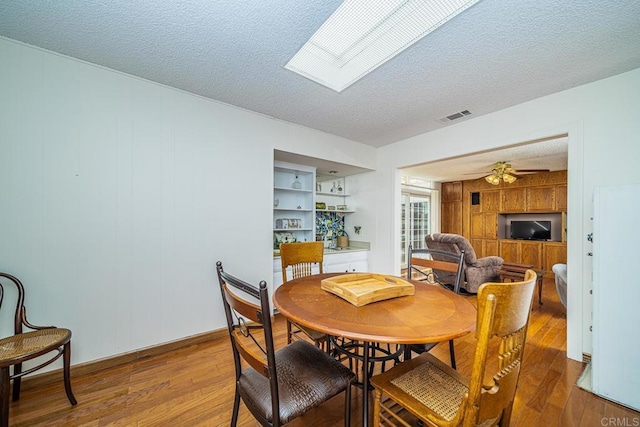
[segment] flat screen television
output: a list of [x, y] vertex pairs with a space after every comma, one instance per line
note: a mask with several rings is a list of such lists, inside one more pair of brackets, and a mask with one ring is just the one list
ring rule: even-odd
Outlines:
[[538, 240], [551, 240], [551, 221], [511, 221], [511, 234], [510, 232], [511, 239]]

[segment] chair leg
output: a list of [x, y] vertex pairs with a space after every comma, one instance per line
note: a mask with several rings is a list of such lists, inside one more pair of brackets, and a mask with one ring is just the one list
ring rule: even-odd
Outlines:
[[290, 344], [292, 341], [292, 325], [289, 319], [286, 320], [287, 334], [287, 344]]
[[10, 378], [9, 367], [5, 367], [0, 369], [0, 379], [1, 383], [0, 388], [0, 427], [9, 427], [9, 413], [10, 385]]
[[[21, 385], [21, 377], [17, 376], [19, 377], [14, 378], [13, 381], [13, 401], [15, 401], [19, 400]], [[13, 365], [13, 376], [19, 375], [22, 371], [22, 365], [23, 364], [20, 363]]]
[[65, 391], [69, 401], [72, 405], [76, 405], [77, 401], [72, 391], [70, 377], [70, 369], [71, 349], [71, 345], [68, 341], [64, 346], [63, 351], [63, 371]]
[[456, 369], [456, 364], [454, 348], [454, 341], [450, 339], [449, 344], [450, 353], [451, 367], [454, 369]]
[[237, 382], [236, 383], [236, 388], [235, 392], [233, 409], [232, 414], [232, 418], [230, 426], [232, 427], [236, 427], [237, 423], [238, 415], [239, 411], [240, 399]]
[[508, 427], [510, 426], [510, 422], [512, 411], [513, 405], [513, 401], [511, 401], [505, 408], [498, 424], [499, 424], [500, 427]]
[[345, 427], [350, 427], [351, 423], [350, 424], [351, 404], [351, 388], [352, 384], [350, 383], [347, 387], [345, 391], [345, 424], [344, 422]]
[[381, 390], [377, 389], [374, 389], [374, 397], [373, 420], [373, 426], [376, 427], [380, 425], [380, 417], [381, 407], [380, 409], [382, 394]]

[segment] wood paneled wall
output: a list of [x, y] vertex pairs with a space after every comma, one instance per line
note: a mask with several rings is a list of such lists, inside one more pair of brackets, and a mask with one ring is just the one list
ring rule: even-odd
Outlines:
[[[567, 185], [567, 170], [524, 175], [512, 184], [501, 183], [495, 187], [482, 179], [442, 183], [441, 232], [446, 233], [462, 234], [470, 241], [478, 257], [493, 255], [500, 255], [508, 262], [532, 264], [539, 269], [546, 270], [548, 277], [553, 263], [566, 263], [566, 237]], [[509, 213], [562, 213], [562, 242], [546, 242], [499, 239], [498, 232], [499, 215]], [[472, 203], [472, 193], [476, 193], [477, 204]]]

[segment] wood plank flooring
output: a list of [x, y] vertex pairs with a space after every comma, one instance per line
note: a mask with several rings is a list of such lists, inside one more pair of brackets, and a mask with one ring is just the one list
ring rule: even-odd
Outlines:
[[[74, 392], [79, 404], [73, 408], [64, 394], [63, 381], [37, 388], [26, 379], [20, 401], [10, 403], [10, 424], [15, 427], [30, 426], [229, 426], [234, 392], [234, 376], [231, 350], [226, 337], [150, 357], [127, 364], [72, 378]], [[586, 392], [575, 385], [584, 365], [566, 358], [566, 328], [565, 311], [557, 297], [552, 280], [545, 279], [543, 295], [544, 306], [539, 306], [535, 298], [525, 356], [512, 418], [512, 426], [585, 426], [640, 425], [640, 414]], [[342, 395], [289, 424], [293, 427], [336, 426], [343, 424]], [[475, 341], [472, 335], [456, 341], [456, 353], [459, 370], [468, 376]], [[352, 425], [361, 425], [361, 389], [354, 388], [352, 406]], [[275, 323], [277, 345], [285, 344], [285, 321], [277, 315]], [[238, 426], [254, 426], [258, 425], [242, 404]], [[432, 352], [448, 363], [448, 345], [436, 346]]]

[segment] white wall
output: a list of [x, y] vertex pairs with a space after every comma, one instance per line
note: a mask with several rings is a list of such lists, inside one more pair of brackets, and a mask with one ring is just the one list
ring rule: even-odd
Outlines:
[[371, 202], [378, 203], [378, 226], [371, 263], [380, 272], [395, 273], [399, 271], [399, 232], [400, 217], [398, 197], [400, 185], [398, 168], [534, 140], [538, 138], [567, 133], [569, 137], [568, 200], [568, 279], [569, 283], [568, 334], [568, 356], [581, 361], [583, 352], [591, 353], [590, 320], [591, 258], [586, 255], [592, 248], [585, 236], [591, 229], [591, 219], [593, 212], [592, 196], [594, 185], [640, 183], [640, 120], [636, 117], [640, 107], [640, 69], [538, 99], [383, 147], [378, 150], [377, 185], [380, 191]]
[[371, 269], [392, 274], [399, 271], [400, 184], [398, 168], [568, 132], [569, 136], [569, 356], [577, 359], [591, 347], [587, 331], [590, 308], [586, 301], [591, 278], [590, 246], [583, 237], [591, 230], [592, 191], [596, 184], [640, 183], [639, 153], [640, 121], [634, 117], [640, 109], [640, 70], [565, 91], [378, 149], [255, 114], [149, 82], [0, 38], [0, 270], [18, 275], [28, 288], [27, 300], [31, 322], [67, 326], [73, 330], [73, 364], [97, 359], [225, 326], [213, 264], [220, 258], [229, 272], [237, 271], [253, 282], [271, 277], [272, 164], [274, 148], [379, 170], [349, 179], [358, 213], [349, 218], [363, 227], [361, 240], [371, 240]]
[[0, 38], [0, 270], [20, 277], [27, 289], [27, 306], [31, 323], [65, 326], [73, 330], [73, 364], [90, 361], [225, 327], [214, 263], [222, 259], [226, 270], [253, 282], [272, 277], [272, 215], [273, 149], [280, 149], [369, 168], [375, 167], [375, 148], [289, 124], [106, 69]]

